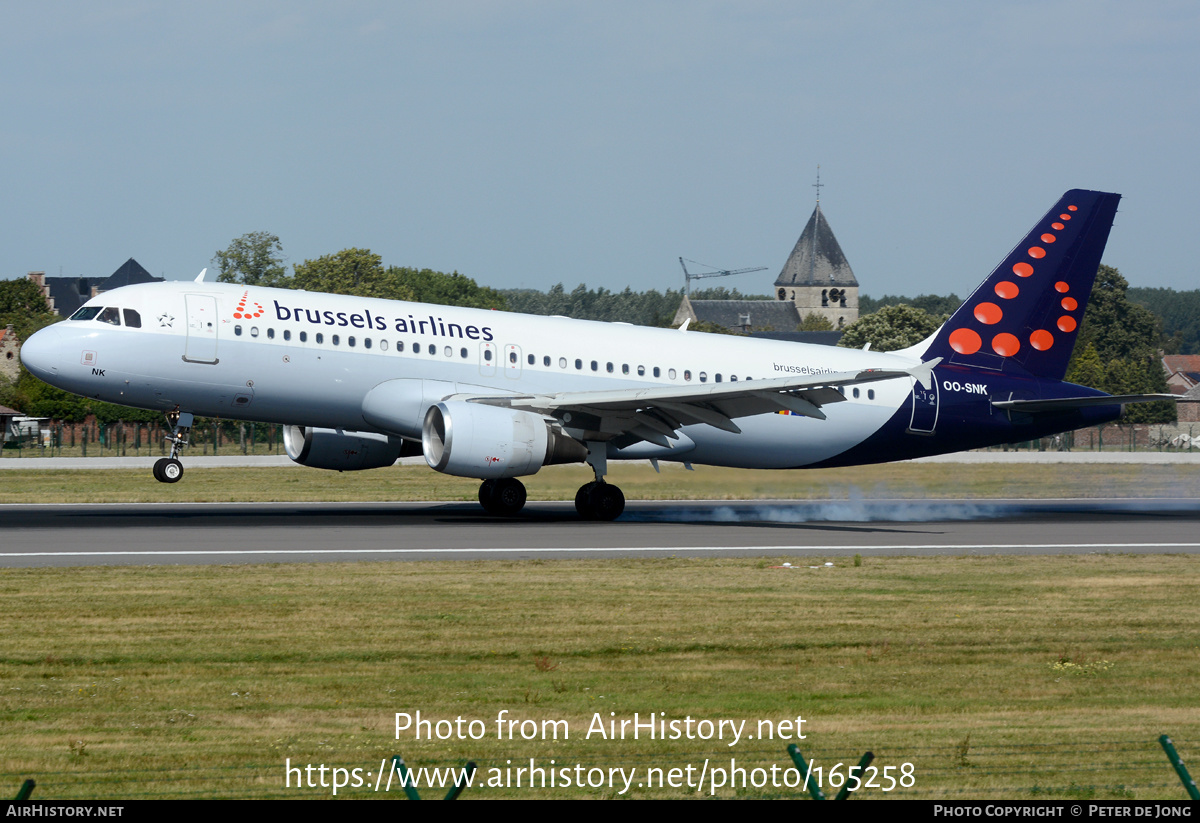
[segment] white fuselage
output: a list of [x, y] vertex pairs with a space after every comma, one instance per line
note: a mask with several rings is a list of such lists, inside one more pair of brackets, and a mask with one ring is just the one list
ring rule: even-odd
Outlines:
[[[69, 391], [111, 402], [166, 411], [177, 407], [198, 415], [360, 431], [378, 430], [363, 419], [363, 399], [371, 389], [388, 380], [413, 379], [453, 383], [458, 393], [532, 394], [723, 383], [881, 368], [908, 369], [920, 360], [893, 354], [561, 318], [216, 283], [170, 282], [125, 287], [94, 297], [86, 306], [119, 309], [120, 325], [100, 319], [68, 320], [35, 334], [26, 344], [22, 359], [40, 377]], [[900, 377], [845, 390], [846, 401], [825, 406], [827, 421], [789, 414], [763, 414], [739, 420], [741, 435], [702, 425], [685, 426], [680, 441], [665, 449], [646, 442], [613, 457], [646, 457], [730, 466], [770, 468], [797, 467], [828, 459], [863, 441], [887, 422], [912, 395], [913, 380]], [[129, 324], [129, 311], [136, 312], [140, 327]]]

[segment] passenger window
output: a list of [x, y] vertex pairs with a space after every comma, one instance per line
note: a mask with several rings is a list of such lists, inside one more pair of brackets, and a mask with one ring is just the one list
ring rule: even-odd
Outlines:
[[517, 363], [517, 355], [515, 351], [509, 351], [509, 357], [510, 363], [515, 364]]
[[404, 352], [405, 348], [405, 345], [403, 341], [396, 341], [396, 350], [399, 354], [399, 352]]
[[685, 370], [684, 373], [684, 377], [685, 381], [690, 381], [691, 379], [691, 371], [689, 370]]
[[702, 383], [707, 381], [707, 376], [706, 372], [700, 372], [699, 375], [699, 379]]
[[860, 395], [860, 390], [858, 387], [854, 387], [853, 390], [853, 397], [857, 399]]
[[535, 365], [535, 356], [531, 354], [530, 353], [527, 357], [527, 361], [528, 365]]
[[578, 370], [582, 370], [583, 366], [582, 360], [577, 358], [575, 361], [575, 368]]
[[645, 374], [645, 367], [641, 365], [640, 364], [637, 368], [637, 375], [640, 376], [644, 376]]
[[242, 327], [239, 325], [235, 325], [234, 330], [235, 336], [241, 336], [242, 334]]
[[567, 368], [568, 363], [566, 357], [559, 357], [559, 367], [564, 369]]
[[323, 344], [324, 340], [323, 333], [319, 332], [315, 334], [315, 342], [318, 344]]
[[101, 322], [107, 323], [112, 325], [119, 326], [120, 322], [119, 310], [115, 307], [105, 307], [97, 318]]
[[466, 359], [468, 356], [468, 349], [464, 347], [460, 349], [460, 354], [461, 358]]
[[[250, 332], [251, 337], [257, 338], [259, 335], [259, 331], [258, 327], [251, 327]], [[336, 337], [335, 340], [336, 343]]]
[[[730, 382], [737, 382], [738, 379], [736, 375], [731, 375], [730, 380]], [[719, 375], [718, 377], [718, 383], [719, 381]]]
[[274, 329], [272, 328], [268, 328], [267, 333], [267, 338], [270, 339], [274, 339], [275, 335]]
[[875, 390], [873, 389], [868, 389], [868, 399], [873, 400], [875, 399]]
[[550, 356], [543, 356], [543, 364], [546, 368], [551, 366], [551, 360]]
[[614, 365], [611, 361], [606, 364], [606, 371], [610, 374], [614, 372]]
[[[413, 354], [419, 354], [421, 351], [421, 347], [419, 343], [414, 343], [412, 347]], [[490, 360], [490, 353], [489, 351], [486, 358]]]
[[388, 341], [385, 339], [381, 339], [379, 346], [381, 351], [388, 351]]
[[672, 368], [668, 370], [668, 377], [672, 380], [676, 379], [676, 370]]
[[449, 358], [453, 356], [453, 351], [451, 346], [444, 346], [444, 356]]
[[349, 336], [347, 342], [349, 347], [355, 347], [356, 343], [356, 338], [353, 336]]
[[123, 312], [125, 326], [131, 328], [141, 328], [140, 314], [137, 311], [130, 309], [124, 309]]
[[492, 358], [492, 351], [489, 349], [484, 349], [484, 358], [486, 362], [491, 362]]
[[622, 374], [627, 375], [630, 373], [630, 368], [628, 364], [622, 364]]
[[331, 340], [332, 344], [336, 346], [340, 344], [340, 336], [336, 334], [331, 336]]
[[302, 330], [299, 334], [299, 341], [303, 343], [307, 341], [307, 332]]
[[370, 349], [372, 346], [372, 340], [369, 338], [364, 338], [363, 344], [365, 349]]
[[286, 342], [291, 340], [291, 334], [290, 330], [285, 329], [283, 332], [283, 338]]
[[591, 370], [594, 372], [598, 371], [598, 361], [593, 361], [590, 362], [590, 364]]
[[656, 378], [660, 377], [661, 373], [660, 368], [656, 366], [657, 367], [653, 367], [653, 376]]
[[718, 372], [715, 376], [715, 382], [717, 383], [721, 383], [722, 381], [722, 375]]

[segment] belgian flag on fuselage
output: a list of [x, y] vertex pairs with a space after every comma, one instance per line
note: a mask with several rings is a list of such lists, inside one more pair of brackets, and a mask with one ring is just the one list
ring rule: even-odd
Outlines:
[[1121, 195], [1073, 189], [1065, 194], [937, 332], [923, 356], [925, 360], [941, 356], [947, 362], [978, 368], [1010, 371], [1023, 370], [1039, 377], [1061, 380], [1065, 374]]

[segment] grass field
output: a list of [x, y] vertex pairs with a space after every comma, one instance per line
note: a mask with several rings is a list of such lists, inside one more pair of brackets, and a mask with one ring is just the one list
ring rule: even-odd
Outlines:
[[[702, 466], [691, 471], [666, 463], [658, 474], [647, 463], [611, 464], [608, 479], [620, 486], [629, 500], [730, 499], [843, 499], [849, 496], [912, 498], [1200, 497], [1200, 462], [1193, 464], [1142, 465], [1136, 464], [924, 464], [906, 463], [800, 471], [744, 470]], [[476, 500], [479, 481], [436, 473], [424, 466], [404, 465], [372, 471], [339, 473], [292, 467], [256, 468], [188, 468], [182, 482], [164, 485], [153, 480], [149, 460], [144, 470], [5, 470], [0, 476], [0, 503], [200, 502]], [[572, 500], [578, 487], [592, 478], [590, 470], [582, 466], [551, 466], [524, 480], [530, 500]]]
[[[285, 764], [358, 770], [364, 786], [340, 788], [338, 798], [380, 797], [366, 776], [396, 753], [415, 768], [479, 763], [478, 781], [513, 782], [532, 757], [556, 786], [471, 787], [462, 797], [795, 797], [801, 789], [771, 785], [771, 766], [785, 783], [789, 741], [827, 771], [873, 750], [880, 788], [864, 788], [861, 798], [1138, 799], [1186, 797], [1155, 739], [1166, 732], [1192, 764], [1200, 757], [1200, 557], [1109, 556], [920, 558], [806, 559], [803, 567], [783, 569], [779, 558], [745, 559], [318, 564], [0, 570], [0, 777], [13, 794], [26, 776], [39, 781], [34, 798], [332, 797], [332, 788], [287, 786]], [[1196, 495], [1197, 474], [1189, 467], [938, 466], [781, 473], [618, 467], [629, 497], [839, 497], [852, 488], [880, 497], [1077, 496], [1090, 494]], [[4, 472], [3, 502], [137, 500], [471, 499], [476, 486], [415, 467], [344, 475], [296, 470], [191, 470], [180, 485], [156, 484], [143, 472]], [[691, 739], [603, 739], [593, 724], [633, 719], [634, 714], [693, 724]], [[425, 720], [470, 723], [480, 739], [417, 740], [410, 729], [397, 736], [395, 714], [419, 712]], [[583, 472], [557, 468], [530, 479], [531, 498], [572, 496]], [[758, 722], [794, 721], [800, 715], [806, 740], [758, 739]], [[701, 722], [746, 721], [742, 739], [700, 739]], [[496, 734], [500, 713], [518, 723], [510, 740]], [[884, 771], [913, 784], [886, 793]], [[747, 786], [727, 784], [740, 766]]]

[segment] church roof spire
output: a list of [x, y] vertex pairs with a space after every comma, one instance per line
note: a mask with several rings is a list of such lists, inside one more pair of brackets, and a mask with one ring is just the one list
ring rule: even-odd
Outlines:
[[857, 287], [858, 283], [849, 264], [820, 208], [820, 188], [825, 185], [820, 182], [818, 165], [817, 181], [814, 186], [817, 190], [816, 206], [798, 241], [783, 267], [775, 283], [775, 287], [798, 286], [824, 286]]

